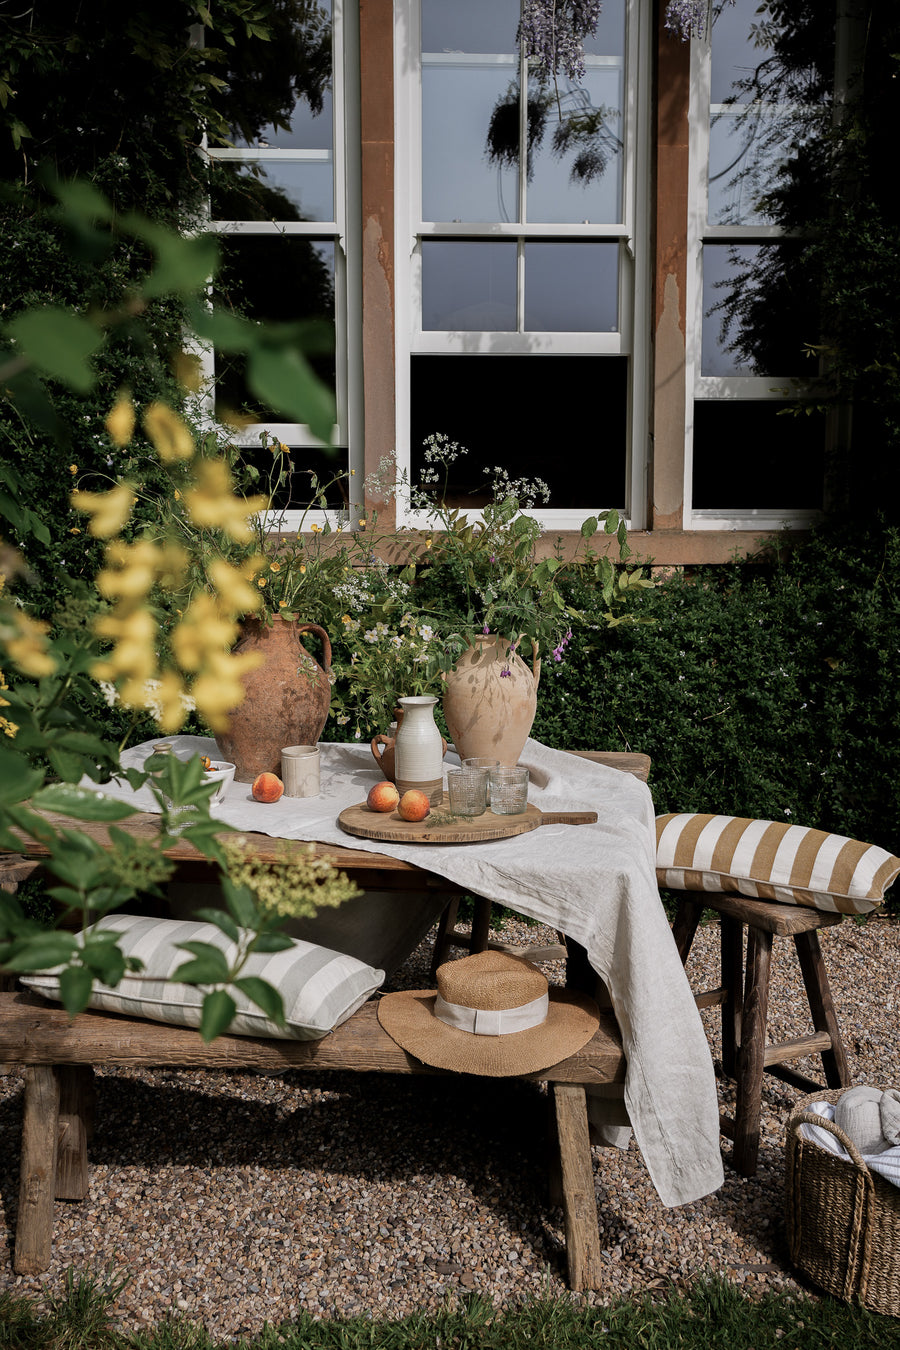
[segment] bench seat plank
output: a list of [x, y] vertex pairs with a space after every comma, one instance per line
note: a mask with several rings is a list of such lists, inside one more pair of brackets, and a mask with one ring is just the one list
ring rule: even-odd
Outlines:
[[[444, 1072], [425, 1065], [398, 1046], [378, 1024], [376, 1000], [365, 1004], [347, 1021], [321, 1040], [306, 1042], [224, 1036], [205, 1046], [196, 1030], [90, 1010], [71, 1019], [65, 1010], [26, 994], [0, 994], [0, 1062], [25, 1065], [62, 1065], [79, 1064], [128, 1067], [195, 1067], [215, 1069], [252, 1068], [279, 1072], [290, 1067], [412, 1074]], [[619, 1034], [613, 1018], [606, 1017], [588, 1045], [559, 1064], [526, 1077], [539, 1081], [598, 1083], [624, 1081], [625, 1063]]]

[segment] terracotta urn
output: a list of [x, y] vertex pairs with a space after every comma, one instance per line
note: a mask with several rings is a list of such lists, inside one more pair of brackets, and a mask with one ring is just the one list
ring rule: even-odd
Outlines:
[[[223, 757], [235, 764], [235, 781], [252, 782], [260, 772], [281, 773], [281, 747], [295, 745], [315, 745], [321, 736], [330, 708], [331, 641], [324, 629], [313, 623], [289, 622], [276, 617], [270, 626], [254, 617], [243, 621], [241, 635], [233, 651], [240, 653], [259, 651], [265, 659], [261, 665], [241, 676], [246, 693], [243, 702], [229, 713], [230, 729], [215, 736]], [[324, 670], [303, 645], [299, 636], [309, 630], [322, 640]]]
[[479, 636], [462, 656], [453, 671], [446, 675], [442, 705], [449, 733], [461, 758], [482, 757], [498, 759], [501, 765], [513, 766], [517, 763], [535, 719], [540, 662], [535, 660], [532, 669], [514, 652], [510, 654], [510, 641], [491, 635]]

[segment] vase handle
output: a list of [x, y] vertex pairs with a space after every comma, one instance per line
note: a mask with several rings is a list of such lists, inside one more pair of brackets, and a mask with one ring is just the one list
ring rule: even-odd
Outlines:
[[383, 733], [378, 733], [370, 742], [371, 753], [380, 767], [384, 750], [388, 750], [394, 746], [395, 738], [390, 737]]
[[329, 674], [331, 669], [332, 651], [330, 639], [326, 631], [321, 627], [313, 623], [299, 623], [296, 628], [297, 634], [307, 631], [311, 631], [319, 636], [323, 644], [324, 660], [324, 669], [326, 674]]

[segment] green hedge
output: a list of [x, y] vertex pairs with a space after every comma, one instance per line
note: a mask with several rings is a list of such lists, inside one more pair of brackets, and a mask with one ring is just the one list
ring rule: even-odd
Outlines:
[[[652, 757], [651, 784], [657, 811], [708, 811], [790, 821], [858, 837], [900, 853], [900, 688], [896, 674], [900, 652], [900, 530], [874, 526], [867, 532], [825, 528], [780, 562], [736, 564], [673, 576], [637, 598], [631, 612], [643, 622], [611, 629], [593, 628], [573, 642], [567, 660], [558, 666], [544, 664], [534, 735], [550, 745], [640, 751]], [[572, 600], [590, 610], [591, 590], [576, 582]]]

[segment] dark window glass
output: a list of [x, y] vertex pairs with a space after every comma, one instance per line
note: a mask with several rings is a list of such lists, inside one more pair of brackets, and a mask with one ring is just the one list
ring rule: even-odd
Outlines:
[[693, 506], [697, 510], [728, 511], [821, 509], [823, 497], [824, 416], [817, 414], [795, 416], [783, 410], [787, 405], [770, 401], [714, 400], [694, 403]]
[[[247, 318], [263, 321], [291, 323], [315, 319], [321, 321], [323, 344], [329, 347], [328, 353], [309, 357], [318, 376], [335, 389], [334, 329], [334, 246], [332, 242], [270, 235], [228, 237], [221, 239], [222, 262], [215, 286], [215, 300]], [[216, 353], [216, 414], [228, 410], [241, 412], [255, 421], [279, 421], [280, 415], [260, 404], [246, 385], [244, 359], [232, 354]]]
[[541, 478], [550, 486], [550, 509], [621, 508], [625, 503], [628, 358], [597, 356], [419, 356], [411, 357], [411, 415], [412, 481], [417, 481], [423, 465], [423, 439], [438, 431], [467, 448], [469, 453], [455, 463], [448, 491], [449, 504], [474, 510], [490, 499], [490, 470], [499, 465], [513, 478]]

